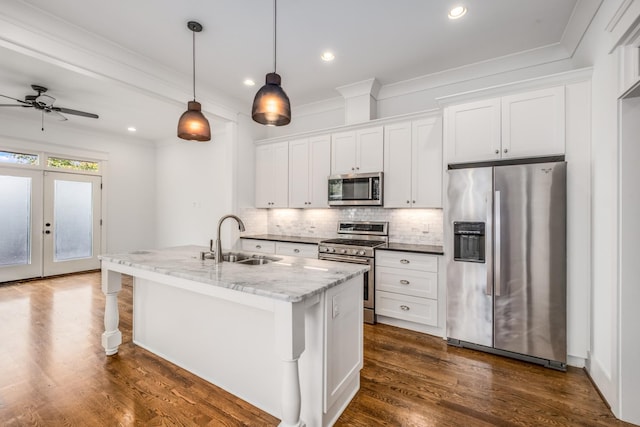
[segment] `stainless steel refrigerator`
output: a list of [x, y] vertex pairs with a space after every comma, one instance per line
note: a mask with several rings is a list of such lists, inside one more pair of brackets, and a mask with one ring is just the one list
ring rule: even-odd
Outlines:
[[447, 259], [447, 338], [449, 344], [478, 349], [526, 360], [560, 370], [566, 370], [566, 162], [554, 162], [467, 167], [449, 165], [445, 233], [445, 255]]

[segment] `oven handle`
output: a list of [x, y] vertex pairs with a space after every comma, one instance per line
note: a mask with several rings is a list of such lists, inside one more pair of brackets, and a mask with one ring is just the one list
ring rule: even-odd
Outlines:
[[323, 254], [319, 256], [320, 261], [321, 260], [337, 261], [358, 264], [363, 264], [370, 265], [372, 259], [366, 258], [355, 258], [347, 256], [333, 255], [329, 255]]

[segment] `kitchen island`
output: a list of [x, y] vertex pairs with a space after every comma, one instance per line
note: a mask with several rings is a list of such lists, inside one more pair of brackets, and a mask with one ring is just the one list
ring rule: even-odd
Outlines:
[[102, 256], [102, 289], [106, 296], [105, 331], [102, 335], [102, 344], [107, 355], [116, 354], [123, 339], [118, 328], [119, 319], [117, 298], [123, 273], [134, 277], [133, 342], [207, 380], [282, 420], [280, 426], [332, 426], [359, 388], [359, 372], [362, 366], [362, 301], [363, 275], [368, 268], [361, 265], [279, 256], [277, 260], [263, 265], [248, 265], [226, 262], [217, 265], [212, 259], [201, 260], [199, 254], [205, 249], [194, 245], [160, 250], [136, 251], [124, 254]]

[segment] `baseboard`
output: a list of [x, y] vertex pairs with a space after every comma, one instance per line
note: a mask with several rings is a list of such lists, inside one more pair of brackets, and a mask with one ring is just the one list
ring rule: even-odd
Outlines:
[[585, 368], [586, 364], [586, 359], [581, 357], [569, 355], [567, 357], [567, 365], [578, 368]]

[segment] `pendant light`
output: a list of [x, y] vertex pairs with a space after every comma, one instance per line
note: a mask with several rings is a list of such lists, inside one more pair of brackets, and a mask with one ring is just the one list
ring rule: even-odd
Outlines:
[[195, 100], [195, 35], [196, 32], [201, 32], [203, 28], [200, 23], [193, 21], [188, 21], [187, 26], [193, 33], [193, 101], [188, 101], [188, 109], [180, 117], [177, 129], [177, 134], [179, 138], [187, 140], [192, 140], [204, 142], [211, 140], [211, 133], [210, 126], [208, 121], [201, 111], [201, 104]]
[[261, 124], [271, 126], [281, 126], [289, 124], [291, 120], [291, 111], [289, 98], [281, 87], [281, 77], [276, 73], [277, 33], [277, 0], [274, 0], [274, 72], [266, 74], [266, 83], [256, 94], [254, 100], [252, 110], [252, 116], [253, 120]]

